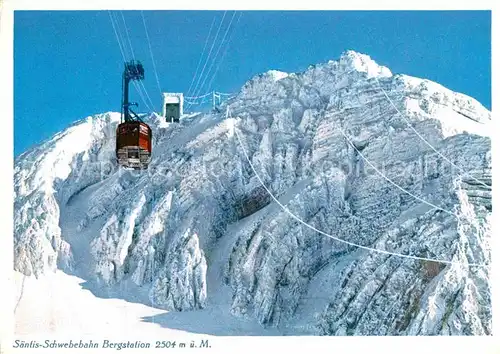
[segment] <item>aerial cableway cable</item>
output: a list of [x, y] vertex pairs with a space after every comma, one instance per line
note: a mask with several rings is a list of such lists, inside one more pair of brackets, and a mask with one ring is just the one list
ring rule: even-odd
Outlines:
[[141, 15], [145, 31], [147, 39], [149, 49], [154, 71], [157, 84], [160, 94], [161, 97], [162, 91], [158, 75], [154, 58], [150, 40], [149, 36], [145, 19], [143, 14], [143, 10], [141, 10]]
[[[125, 46], [124, 41], [120, 34], [120, 29], [118, 25], [118, 22], [116, 18], [113, 18], [113, 15], [109, 9], [108, 12], [110, 19], [120, 50], [124, 62], [127, 62]], [[151, 111], [153, 110], [151, 108], [146, 101], [144, 96], [138, 86], [137, 86], [134, 81], [134, 86], [136, 89], [144, 105]]]
[[[226, 43], [225, 49], [221, 58], [210, 81], [209, 80], [208, 89], [210, 90], [212, 86], [212, 84], [215, 78], [228, 50], [230, 46], [231, 41], [233, 38], [235, 33], [234, 29]], [[242, 12], [240, 12], [236, 23], [234, 27], [238, 25], [239, 22], [242, 15]], [[227, 94], [219, 92], [217, 92], [219, 95], [232, 96], [235, 94]]]
[[[125, 44], [123, 42], [123, 38], [120, 36], [119, 31], [118, 22], [115, 17], [114, 19], [112, 13], [108, 9], [108, 12], [110, 19], [120, 50], [124, 62], [127, 62], [127, 57], [125, 48]], [[147, 103], [143, 95], [141, 90], [138, 89], [134, 81], [134, 86], [136, 89], [144, 105], [150, 110], [151, 110], [151, 108]]]
[[194, 100], [192, 99], [197, 99], [209, 96], [213, 93], [212, 92], [208, 92], [208, 93], [198, 96], [185, 96], [185, 99], [189, 99]]
[[[297, 216], [278, 200], [265, 184], [255, 168], [245, 148], [234, 119], [231, 115], [229, 107], [227, 107], [226, 116], [227, 120], [227, 124], [230, 124], [229, 128], [231, 133], [234, 132], [245, 157], [258, 181], [268, 194], [279, 206], [283, 210], [291, 217], [301, 224], [320, 234], [337, 241], [358, 248], [364, 249], [371, 252], [375, 252], [404, 258], [442, 263], [452, 265], [459, 265], [473, 267], [480, 267], [485, 268], [489, 267], [489, 264], [471, 263], [445, 260], [434, 258], [416, 256], [389, 251], [371, 247], [365, 246], [345, 240], [339, 238], [335, 236], [322, 231], [307, 223]], [[434, 208], [434, 209], [442, 211], [458, 218], [456, 214], [426, 201], [403, 188], [386, 176], [371, 163], [364, 155], [359, 155], [371, 166], [388, 181], [407, 194], [420, 201]], [[342, 128], [338, 127], [344, 137], [352, 146], [359, 154], [360, 152], [345, 133]]]
[[[209, 92], [203, 95], [199, 95], [199, 93], [207, 81], [210, 74], [212, 74], [209, 84], [209, 88], [214, 80], [226, 53], [234, 33], [231, 33], [230, 39], [226, 41], [227, 36], [231, 28], [236, 12], [234, 12], [214, 55], [215, 46], [224, 22], [227, 11], [225, 11], [220, 22], [201, 72], [199, 70], [210, 39], [210, 35], [216, 21], [216, 15], [213, 19], [194, 75], [191, 82], [189, 91], [195, 90], [196, 94], [192, 96], [183, 96], [188, 109], [191, 106], [205, 103], [208, 96], [216, 97], [220, 100], [220, 96], [233, 96], [233, 94], [223, 93], [220, 94], [215, 91]], [[127, 50], [135, 61], [135, 54], [125, 17], [120, 10], [121, 21], [124, 28], [122, 32], [117, 16], [119, 14], [113, 14], [108, 11], [115, 35], [123, 58], [126, 62]], [[142, 81], [136, 82], [132, 82], [144, 105], [152, 112], [154, 108], [154, 104], [147, 90]], [[147, 27], [146, 20], [142, 10], [141, 15], [149, 50], [155, 74], [156, 82], [161, 95], [162, 92], [161, 87]], [[224, 49], [222, 57], [215, 69], [213, 73], [212, 69], [217, 61], [220, 51], [224, 46]], [[208, 63], [212, 57], [208, 71], [206, 71]], [[238, 16], [237, 23], [240, 20], [242, 13]], [[196, 82], [194, 89], [192, 86]]]
[[[119, 21], [117, 17], [119, 15], [110, 12], [110, 16], [112, 20], [116, 27], [116, 31], [117, 41], [121, 44], [121, 48], [123, 48], [122, 55], [124, 62], [128, 61], [127, 57], [134, 59], [135, 56], [131, 47], [126, 45], [125, 40], [122, 34], [122, 31], [120, 27]], [[146, 107], [150, 108], [146, 101], [142, 91], [138, 88], [135, 82], [133, 84], [137, 91], [141, 99]], [[122, 19], [123, 21], [123, 16]]]
[[[133, 84], [136, 89], [140, 94], [144, 102], [145, 100], [142, 96], [145, 95], [145, 96], [148, 100], [148, 102], [152, 105], [146, 104], [146, 106], [151, 111], [155, 110], [154, 109], [154, 104], [151, 99], [142, 81], [140, 81], [137, 84], [134, 80]], [[122, 11], [120, 11], [120, 13], [125, 31], [125, 35], [127, 39], [130, 49], [132, 59], [134, 60], [136, 59], [132, 44], [130, 38], [127, 25]], [[119, 33], [121, 33], [120, 30]]]
[[192, 90], [193, 91], [188, 91], [188, 95], [190, 95], [197, 96], [193, 93], [197, 92], [200, 81], [203, 76], [204, 73], [209, 60], [210, 60], [212, 53], [214, 47], [218, 37], [224, 20], [226, 15], [227, 11], [224, 11], [223, 15], [214, 38], [213, 38], [211, 46], [208, 54], [206, 58], [202, 69], [196, 81], [196, 83]]
[[[202, 77], [205, 72], [206, 65], [207, 65], [209, 60], [210, 60], [212, 52], [216, 42], [225, 17], [227, 12], [228, 11], [224, 11], [224, 13], [213, 41], [209, 52], [202, 69], [201, 73], [198, 78], [196, 82], [196, 84], [193, 90], [192, 91], [193, 93], [188, 92], [188, 95], [191, 95], [196, 96], [196, 94], [192, 94], [198, 92], [199, 83], [200, 83]], [[186, 107], [189, 108], [189, 107], [190, 106]]]
[[201, 93], [206, 82], [215, 63], [229, 31], [231, 27], [233, 21], [236, 14], [236, 10], [232, 16], [228, 25], [225, 30], [224, 34], [210, 65], [206, 74], [198, 90], [195, 94], [195, 96], [200, 93]]
[[[206, 100], [198, 101], [199, 98], [212, 95], [212, 96], [216, 96], [220, 99], [223, 96], [230, 97], [236, 95], [232, 93], [220, 93], [217, 91], [210, 90], [206, 93], [202, 95], [200, 93], [210, 74], [212, 74], [210, 81], [208, 83], [208, 88], [211, 89], [211, 86], [217, 74], [231, 43], [232, 38], [234, 37], [235, 31], [233, 30], [228, 40], [226, 41], [227, 36], [232, 26], [234, 29], [233, 21], [236, 14], [236, 10], [232, 16], [228, 26], [226, 28], [225, 32], [221, 41], [212, 60], [208, 70], [205, 74], [205, 69], [210, 58], [210, 54], [205, 63], [204, 68], [202, 71], [202, 75], [198, 79], [194, 94], [191, 96], [185, 96], [187, 106], [186, 109], [189, 109], [192, 105], [201, 104]], [[219, 54], [222, 48], [224, 49], [221, 59], [218, 61]], [[236, 24], [239, 22], [243, 12], [240, 12], [237, 19]], [[218, 36], [217, 34], [209, 54], [213, 51], [216, 39]], [[214, 72], [212, 73], [212, 69], [216, 62], [218, 62]], [[221, 22], [218, 33], [220, 31], [222, 20]], [[202, 77], [204, 81], [201, 81]]]
[[[135, 55], [129, 34], [128, 28], [122, 11], [120, 11], [125, 30], [125, 34], [127, 38], [131, 50], [132, 56], [132, 57], [135, 61]], [[142, 81], [139, 81], [138, 85], [140, 85], [153, 109], [150, 108], [150, 111], [153, 111], [154, 108], [154, 104], [150, 97], [144, 84]], [[135, 81], [134, 84], [136, 84]]]
[[[209, 42], [211, 33], [216, 21], [216, 16], [214, 16], [207, 35], [202, 53], [201, 54], [188, 91], [188, 95], [184, 97], [188, 110], [192, 105], [201, 104], [206, 100], [198, 100], [206, 96], [214, 95], [220, 98], [222, 96], [233, 96], [233, 94], [219, 93], [214, 91], [201, 95], [199, 94], [212, 73], [211, 79], [207, 82], [210, 89], [225, 56], [234, 33], [231, 33], [229, 40], [225, 40], [231, 28], [236, 12], [234, 12], [214, 55], [214, 50], [222, 28], [227, 11], [225, 11], [220, 22], [201, 71], [199, 72], [200, 67]], [[122, 32], [119, 22], [117, 18], [118, 14], [113, 14], [108, 10], [109, 15], [120, 49], [124, 61], [126, 61], [127, 51], [129, 51], [131, 56], [135, 61], [135, 54], [125, 17], [121, 11], [119, 15], [124, 29]], [[138, 83], [134, 81], [133, 84], [142, 101], [149, 111], [154, 111], [154, 104], [143, 82], [139, 81]], [[147, 28], [146, 20], [141, 10], [141, 16], [155, 75], [156, 83], [161, 96], [162, 92], [158, 73]], [[220, 51], [224, 46], [224, 52], [213, 73], [212, 69], [217, 62]], [[240, 20], [242, 13], [238, 16], [237, 23]], [[207, 70], [206, 70], [211, 58], [212, 60]], [[195, 93], [190, 97], [189, 92]], [[192, 86], [196, 81], [196, 86]]]
[[199, 70], [206, 48], [208, 44], [208, 41], [210, 37], [214, 23], [215, 25], [216, 16], [214, 16], [207, 36], [205, 42], [204, 47], [201, 54], [196, 68], [195, 73], [192, 78], [190, 85], [186, 93], [187, 93], [188, 96], [191, 92], [191, 88], [192, 88]]
[[381, 84], [377, 77], [374, 77], [382, 91], [385, 96], [389, 101], [392, 106], [403, 119], [405, 120], [407, 124], [421, 140], [425, 143], [435, 152], [448, 162], [460, 172], [464, 175], [468, 176], [476, 182], [484, 186], [484, 187], [491, 188], [491, 186], [486, 184], [473, 176], [469, 173], [464, 172], [461, 168], [454, 163], [448, 158], [440, 152], [419, 133], [408, 120], [401, 112], [389, 97], [387, 93]]

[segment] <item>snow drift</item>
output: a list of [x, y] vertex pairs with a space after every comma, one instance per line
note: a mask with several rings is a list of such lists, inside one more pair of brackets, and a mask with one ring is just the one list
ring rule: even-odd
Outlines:
[[[223, 300], [233, 316], [255, 319], [264, 326], [277, 327], [290, 334], [352, 335], [457, 334], [477, 335], [491, 334], [489, 268], [466, 265], [490, 263], [491, 172], [490, 141], [488, 134], [491, 113], [472, 98], [451, 91], [430, 81], [393, 73], [367, 56], [348, 50], [339, 60], [313, 66], [301, 73], [267, 72], [248, 81], [235, 98], [226, 103], [232, 116], [217, 113], [185, 115], [179, 124], [164, 124], [155, 114], [145, 118], [153, 130], [153, 159], [147, 172], [121, 171], [114, 161], [114, 133], [120, 114], [108, 113], [86, 118], [19, 157], [15, 163], [15, 270], [36, 277], [59, 268], [104, 288], [129, 283], [131, 291], [148, 291], [148, 300], [159, 308], [181, 311], [207, 308]], [[410, 259], [363, 250], [323, 236], [298, 222], [274, 202], [258, 180], [246, 158], [245, 150], [263, 183], [289, 211], [312, 227], [350, 242], [392, 252], [449, 261], [453, 264]], [[241, 135], [241, 145], [233, 129]]]

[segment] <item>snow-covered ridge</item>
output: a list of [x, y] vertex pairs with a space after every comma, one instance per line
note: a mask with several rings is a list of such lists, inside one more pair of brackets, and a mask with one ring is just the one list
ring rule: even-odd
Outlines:
[[406, 95], [405, 103], [406, 113], [418, 119], [428, 119], [437, 116], [442, 125], [444, 136], [450, 136], [466, 132], [486, 136], [491, 136], [491, 113], [486, 109], [476, 100], [463, 94], [454, 92], [437, 83], [405, 75], [399, 75], [396, 79], [401, 86]]
[[[462, 265], [448, 266], [366, 252], [324, 237], [299, 224], [273, 202], [252, 171], [234, 132], [237, 128], [254, 167], [266, 185], [290, 211], [312, 226], [350, 242], [405, 254], [479, 264], [490, 262], [491, 169], [490, 140], [481, 128], [491, 120], [490, 112], [476, 101], [431, 82], [393, 73], [364, 54], [348, 51], [338, 60], [312, 66], [303, 72], [290, 74], [270, 70], [249, 80], [228, 104], [232, 114], [192, 114], [177, 124], [164, 124], [156, 115], [146, 118], [153, 130], [153, 157], [148, 171], [137, 173], [118, 169], [114, 160], [114, 136], [119, 114], [109, 113], [85, 119], [20, 157], [15, 164], [15, 269], [27, 275], [49, 273], [57, 267], [101, 286], [127, 285], [149, 291], [148, 300], [157, 306], [173, 310], [190, 310], [218, 306], [238, 317], [249, 318], [292, 334], [490, 334], [491, 328], [489, 269], [471, 269]], [[367, 163], [345, 138], [340, 128], [371, 163], [402, 188], [444, 209], [456, 212], [457, 218], [434, 209], [391, 185]], [[422, 137], [460, 169], [454, 167], [423, 142]]]
[[360, 72], [365, 72], [368, 78], [372, 78], [376, 77], [380, 78], [392, 76], [392, 72], [386, 67], [378, 65], [370, 56], [363, 54], [358, 53], [352, 50], [347, 50], [341, 57], [339, 62], [341, 67], [344, 67], [344, 70], [354, 69]]
[[[336, 91], [340, 94], [344, 88], [356, 86], [356, 79], [360, 76], [365, 79], [373, 79], [372, 87], [378, 90], [382, 99], [387, 100], [386, 94], [390, 93], [389, 97], [393, 102], [393, 106], [402, 113], [416, 120], [429, 119], [438, 120], [441, 125], [443, 136], [448, 137], [465, 132], [489, 137], [491, 133], [491, 112], [475, 99], [460, 93], [454, 92], [435, 82], [402, 74], [394, 75], [387, 67], [377, 64], [372, 58], [367, 55], [348, 50], [342, 54], [339, 60], [332, 60], [324, 63], [311, 66], [304, 72], [288, 74], [274, 69], [253, 78], [243, 86], [242, 93], [245, 99], [251, 99], [253, 95], [260, 98], [260, 90], [273, 90], [273, 96], [286, 98], [288, 94], [284, 89], [288, 82], [296, 80], [301, 82], [303, 86], [302, 90], [307, 89], [316, 91], [319, 99], [331, 99], [332, 93]], [[363, 97], [357, 97], [358, 102], [363, 103]]]

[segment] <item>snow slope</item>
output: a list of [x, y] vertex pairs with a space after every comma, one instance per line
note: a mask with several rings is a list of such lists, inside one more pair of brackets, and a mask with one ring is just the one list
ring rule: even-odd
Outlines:
[[144, 333], [153, 338], [169, 338], [173, 340], [201, 338], [205, 339], [213, 335], [225, 334], [236, 335], [280, 335], [276, 330], [267, 330], [261, 327], [254, 321], [241, 321], [227, 313], [219, 306], [195, 312], [170, 312], [135, 302], [122, 300], [111, 296], [106, 298], [94, 296], [91, 291], [82, 289], [83, 279], [68, 275], [58, 270], [54, 273], [45, 274], [38, 279], [31, 277], [23, 277], [21, 273], [15, 272], [16, 292], [23, 295], [16, 304], [16, 319], [15, 328], [16, 338], [30, 340], [34, 337], [45, 338], [53, 338], [57, 337], [66, 339], [77, 334], [81, 337], [100, 338], [114, 337], [122, 340], [130, 335], [134, 338]]
[[[170, 311], [166, 314], [187, 313], [185, 320], [202, 324], [201, 332], [232, 335], [236, 327], [247, 334], [262, 333], [341, 335], [460, 334], [491, 334], [489, 267], [469, 267], [465, 263], [485, 264], [490, 262], [491, 173], [490, 112], [475, 100], [426, 80], [394, 74], [365, 55], [347, 50], [339, 60], [313, 66], [301, 73], [284, 73], [272, 70], [249, 80], [228, 104], [231, 114], [195, 114], [184, 117], [179, 124], [167, 124], [155, 115], [146, 118], [153, 130], [153, 159], [148, 171], [137, 172], [118, 169], [114, 161], [114, 131], [120, 115], [111, 112], [87, 118], [20, 156], [15, 162], [15, 269], [28, 276], [45, 277], [57, 268], [82, 280], [95, 297], [120, 299]], [[261, 180], [288, 210], [307, 224], [348, 242], [404, 254], [456, 262], [451, 264], [424, 261], [370, 252], [327, 238], [296, 221], [268, 196], [243, 153], [247, 153]], [[219, 323], [210, 322], [208, 317], [221, 318]], [[58, 270], [60, 283], [68, 282]]]

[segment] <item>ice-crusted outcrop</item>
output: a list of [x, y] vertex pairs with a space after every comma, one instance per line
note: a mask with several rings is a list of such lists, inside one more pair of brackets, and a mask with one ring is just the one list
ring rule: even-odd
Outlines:
[[[167, 125], [154, 115], [146, 118], [154, 131], [153, 159], [148, 171], [139, 172], [119, 170], [114, 161], [114, 131], [120, 116], [114, 112], [88, 118], [17, 158], [15, 168], [15, 269], [31, 276], [60, 267], [111, 285], [130, 281], [149, 290], [149, 297], [156, 306], [174, 310], [191, 310], [208, 306], [220, 293], [231, 293], [231, 302], [226, 304], [234, 316], [250, 317], [291, 334], [354, 335], [445, 334], [491, 334], [490, 285], [489, 268], [466, 265], [490, 263], [491, 165], [489, 130], [490, 112], [474, 99], [451, 91], [430, 81], [393, 73], [364, 54], [348, 51], [338, 60], [312, 66], [302, 73], [284, 73], [271, 70], [248, 81], [235, 98], [226, 103], [232, 114], [194, 114], [183, 118], [179, 124]], [[313, 228], [351, 243], [402, 254], [455, 262], [451, 264], [411, 259], [359, 249], [318, 233]], [[247, 160], [247, 154], [257, 174], [281, 204], [276, 203], [261, 184]]]
[[[69, 256], [69, 246], [61, 235], [59, 224], [61, 205], [65, 204], [72, 195], [79, 190], [97, 182], [102, 172], [100, 161], [105, 161], [113, 157], [114, 131], [110, 126], [119, 120], [119, 116], [105, 116], [89, 117], [77, 123], [40, 145], [23, 154], [16, 160], [14, 178], [15, 205], [14, 226], [14, 252], [15, 268], [28, 275], [39, 275], [47, 269], [55, 269], [58, 252], [62, 252]], [[77, 166], [85, 166], [85, 170], [76, 171]]]

